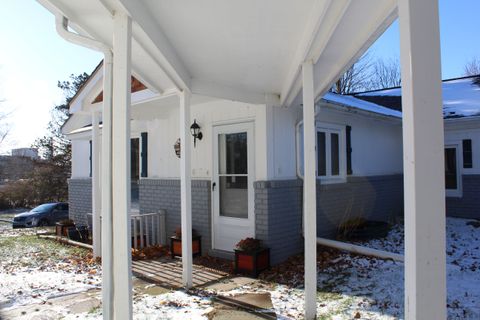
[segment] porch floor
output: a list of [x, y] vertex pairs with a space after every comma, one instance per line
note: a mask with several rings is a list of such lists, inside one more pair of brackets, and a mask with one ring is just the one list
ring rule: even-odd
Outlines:
[[[177, 258], [172, 259], [168, 257], [163, 257], [159, 259], [149, 260], [138, 260], [132, 261], [132, 271], [135, 276], [152, 281], [161, 286], [174, 289], [183, 287], [182, 282], [182, 260]], [[229, 276], [229, 273], [200, 265], [194, 262], [192, 274], [193, 284], [195, 287], [207, 285], [214, 282], [219, 281]]]

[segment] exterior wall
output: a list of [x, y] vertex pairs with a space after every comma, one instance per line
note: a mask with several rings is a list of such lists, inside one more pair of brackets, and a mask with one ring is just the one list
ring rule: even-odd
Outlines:
[[256, 238], [260, 239], [264, 244], [270, 248], [270, 252], [271, 264], [276, 264], [282, 262], [290, 256], [299, 253], [303, 251], [302, 222], [302, 181], [298, 180], [280, 180], [276, 181], [261, 181], [255, 182], [255, 200]]
[[[348, 111], [345, 107], [345, 111], [334, 110], [330, 107], [321, 106], [316, 117], [316, 122], [338, 125], [342, 127], [351, 126], [352, 165], [353, 175], [361, 177], [383, 175], [402, 174], [403, 170], [402, 128], [399, 120], [357, 114]], [[274, 139], [274, 174], [273, 179], [282, 179], [296, 177], [296, 163], [295, 156], [297, 152], [295, 137], [295, 124], [301, 120], [301, 113], [288, 109], [277, 109], [275, 113], [274, 122], [275, 132]], [[300, 160], [299, 162], [300, 170], [303, 171], [303, 127], [301, 127], [299, 145]]]
[[[403, 214], [403, 175], [385, 175], [387, 176], [349, 177], [346, 183], [332, 184], [317, 184], [317, 237], [333, 237], [339, 224], [352, 218], [361, 216], [373, 220], [391, 221], [394, 217]], [[271, 248], [271, 255], [272, 265], [281, 262], [290, 256], [303, 251], [302, 222], [303, 181], [299, 180], [279, 180], [277, 181], [260, 181], [255, 183], [256, 237], [263, 240], [265, 244]]]
[[90, 151], [89, 138], [85, 139], [72, 139], [72, 169], [71, 178], [74, 179], [85, 178], [89, 178], [90, 174], [90, 159], [89, 161]]
[[363, 217], [372, 220], [378, 220], [390, 222], [397, 216], [403, 215], [403, 175], [386, 175], [384, 176], [349, 177], [347, 183], [337, 184], [325, 184], [317, 186], [317, 233], [318, 237], [331, 237], [335, 235], [338, 225], [355, 217]]
[[[167, 237], [173, 235], [176, 228], [181, 226], [180, 209], [180, 181], [169, 179], [141, 179], [139, 187], [140, 207], [140, 213], [150, 213], [162, 210], [166, 210], [166, 227]], [[192, 226], [202, 237], [202, 253], [207, 253], [211, 248], [211, 184], [210, 180], [192, 180]]]
[[[459, 159], [460, 163], [459, 167], [462, 183], [461, 190], [462, 188], [461, 197], [447, 197], [446, 201], [447, 215], [456, 217], [480, 219], [480, 137], [480, 123], [470, 121], [462, 122], [463, 119], [456, 119], [453, 121], [446, 121], [445, 144], [456, 145], [460, 154]], [[463, 168], [462, 158], [462, 139], [472, 139], [472, 168]]]
[[480, 219], [480, 174], [473, 175], [462, 175], [462, 180], [463, 188], [462, 197], [448, 197], [446, 201], [447, 213], [448, 216], [476, 219]]
[[71, 179], [68, 181], [69, 191], [69, 213], [70, 219], [74, 220], [77, 225], [88, 225], [88, 220], [87, 213], [92, 213], [92, 186], [91, 179], [87, 178], [82, 179]]
[[[266, 179], [266, 147], [265, 130], [266, 122], [265, 118], [266, 110], [266, 105], [255, 105], [217, 99], [210, 99], [205, 102], [205, 98], [200, 102], [193, 96], [191, 110], [191, 119], [196, 121], [200, 126], [203, 137], [192, 150], [192, 178], [212, 180], [213, 158], [213, 128], [218, 125], [249, 121], [254, 123], [254, 129], [255, 159], [256, 179]], [[179, 136], [179, 121], [178, 104], [173, 108], [168, 108], [161, 114], [156, 115], [149, 120], [138, 120], [132, 122], [132, 135], [143, 131], [148, 132], [148, 177], [156, 179], [178, 179], [180, 175], [180, 160], [176, 155], [173, 147]]]

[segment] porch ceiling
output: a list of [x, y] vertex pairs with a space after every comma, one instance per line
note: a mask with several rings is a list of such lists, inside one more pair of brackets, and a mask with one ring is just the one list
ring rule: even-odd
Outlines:
[[85, 33], [107, 44], [112, 44], [112, 13], [116, 10], [126, 10], [133, 19], [132, 65], [134, 75], [151, 89], [162, 92], [186, 88], [198, 94], [255, 103], [265, 103], [265, 94], [273, 95], [278, 104], [291, 105], [301, 90], [300, 66], [303, 61], [311, 60], [315, 61], [316, 87], [317, 99], [345, 69], [349, 67], [391, 23], [396, 18], [396, 0], [364, 0], [360, 1], [344, 0], [254, 0], [232, 1], [217, 0], [187, 1], [165, 0], [84, 0], [80, 1], [60, 0], [37, 0], [53, 12], [62, 14], [71, 20], [78, 32]]

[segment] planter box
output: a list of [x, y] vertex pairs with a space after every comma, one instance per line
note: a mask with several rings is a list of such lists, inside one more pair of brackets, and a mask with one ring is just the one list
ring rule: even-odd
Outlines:
[[256, 251], [250, 252], [239, 250], [235, 250], [235, 273], [239, 273], [251, 276], [256, 278], [260, 272], [269, 268], [270, 264], [269, 249], [265, 248]]
[[68, 237], [68, 228], [73, 227], [74, 225], [73, 223], [65, 224], [58, 222], [57, 222], [55, 226], [56, 228], [56, 235], [60, 237]]
[[[170, 244], [171, 256], [172, 258], [176, 256], [182, 256], [182, 239], [177, 237], [178, 236], [174, 236], [170, 237]], [[193, 257], [200, 256], [201, 254], [201, 236], [192, 236], [192, 251]]]

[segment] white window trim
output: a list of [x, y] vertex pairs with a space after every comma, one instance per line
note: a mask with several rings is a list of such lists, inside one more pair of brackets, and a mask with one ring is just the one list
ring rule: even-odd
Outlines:
[[459, 198], [463, 196], [463, 186], [462, 182], [463, 174], [463, 147], [461, 141], [454, 141], [456, 142], [449, 141], [445, 141], [445, 145], [444, 148], [456, 148], [457, 180], [457, 189], [445, 189], [446, 197], [455, 197]]
[[[132, 139], [138, 139], [139, 143], [139, 151], [138, 156], [139, 166], [138, 170], [139, 180], [141, 180], [142, 179], [141, 174], [142, 169], [141, 166], [142, 166], [141, 155], [142, 149], [141, 151], [142, 146], [142, 142], [141, 135], [138, 133], [132, 133], [130, 139], [130, 144]], [[131, 148], [131, 145], [130, 146]]]
[[[335, 133], [339, 134], [339, 175], [333, 176], [331, 174], [331, 140], [330, 135], [327, 134], [326, 145], [326, 160], [327, 176], [318, 176], [318, 156], [316, 161], [317, 175], [317, 179], [321, 181], [323, 184], [342, 183], [346, 182], [347, 173], [346, 166], [346, 127], [341, 125], [334, 124], [321, 122], [316, 122], [316, 140], [317, 138], [317, 133], [320, 132], [331, 133]], [[318, 146], [318, 141], [316, 141], [316, 146]], [[316, 153], [318, 154], [318, 150]]]

